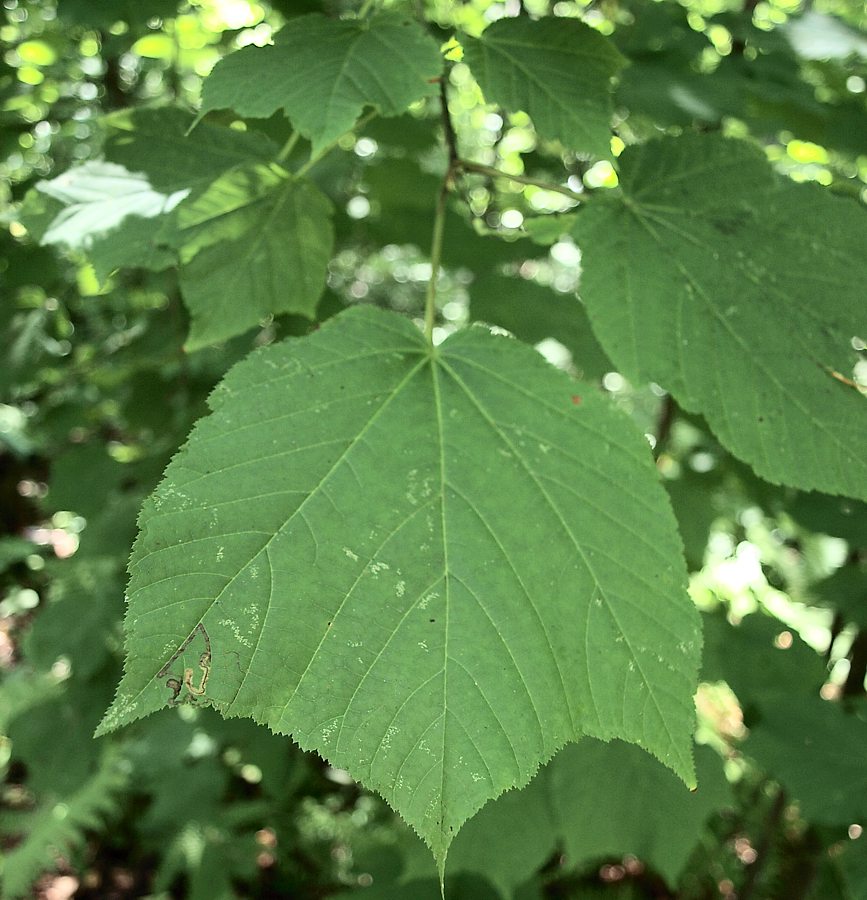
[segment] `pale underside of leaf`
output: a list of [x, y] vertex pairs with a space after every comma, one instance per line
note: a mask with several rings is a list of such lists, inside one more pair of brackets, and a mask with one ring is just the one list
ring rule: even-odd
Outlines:
[[691, 734], [701, 630], [685, 589], [685, 574], [675, 524], [642, 437], [604, 399], [550, 367], [530, 348], [480, 329], [463, 331], [432, 352], [412, 324], [392, 314], [353, 308], [311, 336], [262, 349], [231, 371], [212, 399], [213, 414], [200, 422], [143, 512], [130, 570], [126, 673], [101, 729], [108, 731], [165, 706], [171, 695], [165, 679], [189, 667], [198, 685], [205, 634], [212, 656], [204, 699], [226, 715], [246, 715], [294, 738], [380, 793], [424, 838], [441, 864], [460, 825], [490, 798], [527, 781], [560, 746], [585, 734], [639, 743], [692, 783]]
[[131, 172], [117, 164], [99, 161], [90, 161], [71, 169], [54, 179], [37, 183], [37, 190], [58, 201], [64, 206], [50, 223], [41, 238], [41, 244], [87, 249], [95, 240], [120, 228], [128, 218], [156, 219], [175, 208], [187, 196], [188, 190], [177, 190], [168, 195], [155, 190], [143, 174]]
[[581, 292], [600, 342], [617, 365], [632, 378], [660, 382], [685, 408], [702, 413], [725, 446], [770, 481], [858, 497], [867, 497], [867, 404], [857, 390], [833, 374], [851, 378], [857, 355], [851, 340], [867, 331], [862, 286], [867, 276], [863, 247], [867, 234], [867, 215], [853, 203], [828, 196], [819, 189], [776, 181], [759, 153], [742, 142], [696, 136], [666, 140], [622, 155], [624, 196], [582, 212], [575, 234], [583, 250]]

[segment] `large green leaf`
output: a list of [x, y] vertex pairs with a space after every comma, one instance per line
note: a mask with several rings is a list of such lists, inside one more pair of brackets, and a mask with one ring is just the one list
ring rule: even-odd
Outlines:
[[462, 37], [465, 57], [488, 102], [498, 104], [511, 111], [523, 110], [528, 113], [541, 137], [560, 141], [570, 148], [602, 157], [610, 157], [610, 120], [613, 112], [610, 94], [610, 80], [626, 62], [611, 42], [598, 32], [575, 20], [559, 18], [545, 18], [535, 21], [525, 17], [501, 19], [488, 27], [478, 39]]
[[410, 321], [370, 308], [354, 308], [332, 319], [313, 335], [264, 348], [233, 369], [212, 397], [213, 414], [200, 422], [143, 511], [131, 564], [126, 675], [100, 729], [106, 732], [165, 706], [176, 689], [180, 700], [202, 696], [222, 713], [249, 716], [319, 752], [385, 797], [428, 842], [441, 864], [458, 827], [490, 798], [529, 779], [561, 745], [582, 735], [623, 738], [647, 748], [690, 784], [694, 779], [691, 748], [700, 628], [689, 598], [674, 519], [641, 434], [594, 389], [573, 381], [524, 345], [477, 328], [459, 332], [433, 352]]
[[373, 106], [383, 116], [398, 116], [414, 102], [436, 91], [433, 81], [442, 71], [442, 59], [436, 44], [419, 25], [390, 14], [378, 14], [367, 20], [336, 20], [315, 13], [293, 19], [278, 33], [273, 46], [243, 48], [220, 61], [203, 85], [201, 113], [228, 107], [245, 116], [266, 118], [282, 108], [296, 129], [311, 141], [314, 155], [352, 128], [365, 107]]
[[310, 182], [289, 178], [279, 166], [258, 164], [234, 169], [214, 181], [203, 194], [178, 208], [178, 225], [182, 248], [181, 291], [193, 318], [186, 349], [194, 349], [244, 332], [270, 313], [297, 313], [312, 318], [325, 285], [326, 271], [333, 244], [330, 201]]
[[576, 234], [583, 251], [581, 292], [598, 338], [614, 362], [630, 377], [660, 382], [688, 410], [701, 412], [723, 444], [767, 479], [809, 489], [867, 498], [867, 405], [863, 396], [832, 373], [850, 377], [857, 358], [851, 339], [865, 331], [863, 285], [867, 277], [867, 215], [852, 201], [836, 198], [817, 186], [797, 185], [774, 176], [760, 151], [744, 142], [695, 135], [663, 140], [625, 151], [621, 158], [623, 193], [589, 206], [579, 217]]

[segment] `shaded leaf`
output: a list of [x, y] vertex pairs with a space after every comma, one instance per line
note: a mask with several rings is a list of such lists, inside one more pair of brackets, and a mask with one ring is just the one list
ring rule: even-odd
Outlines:
[[594, 337], [583, 305], [571, 294], [564, 294], [524, 278], [489, 274], [475, 280], [470, 289], [470, 312], [473, 319], [505, 328], [524, 341], [535, 344], [547, 338], [554, 338], [570, 350], [575, 368], [583, 379], [598, 380], [614, 368]]
[[107, 159], [132, 171], [145, 173], [154, 188], [169, 194], [185, 187], [195, 194], [224, 172], [239, 165], [271, 161], [279, 150], [273, 142], [259, 132], [239, 130], [201, 122], [188, 134], [195, 117], [185, 111], [170, 107], [153, 109], [143, 108], [128, 110], [107, 116], [103, 121], [108, 131], [104, 151]]
[[255, 165], [233, 169], [212, 183], [204, 193], [178, 209], [179, 240], [182, 244], [181, 290], [192, 319], [186, 348], [191, 351], [244, 332], [270, 314], [295, 313], [312, 318], [325, 285], [326, 270], [333, 244], [330, 201], [310, 182], [291, 179], [277, 165]]
[[583, 251], [581, 292], [599, 341], [621, 371], [633, 378], [659, 382], [688, 410], [701, 412], [721, 442], [765, 479], [804, 488], [867, 498], [867, 458], [861, 451], [867, 440], [867, 403], [858, 391], [832, 376], [834, 372], [851, 375], [857, 356], [851, 341], [864, 328], [862, 284], [867, 271], [863, 247], [867, 238], [867, 215], [854, 203], [840, 199], [813, 185], [797, 185], [774, 177], [761, 152], [748, 144], [712, 136], [689, 135], [627, 149], [621, 157], [623, 196], [603, 198], [580, 214], [576, 234]]
[[[528, 780], [559, 747], [583, 733], [638, 742], [691, 783], [692, 701], [700, 640], [696, 613], [684, 590], [685, 576], [674, 521], [642, 436], [594, 390], [575, 403], [580, 386], [522, 345], [475, 328], [460, 332], [432, 352], [411, 322], [371, 308], [352, 308], [312, 335], [264, 348], [233, 369], [210, 400], [215, 413], [200, 422], [143, 511], [131, 566], [126, 675], [100, 730], [109, 731], [165, 706], [172, 694], [167, 678], [185, 679], [224, 715], [248, 715], [314, 749], [384, 796], [429, 843], [441, 865], [455, 832], [489, 799]], [[530, 521], [516, 516], [515, 510], [533, 510]]]
[[850, 499], [810, 492], [800, 493], [785, 506], [785, 511], [799, 523], [811, 530], [843, 538], [852, 546], [858, 548], [867, 547], [867, 507], [864, 503]]
[[[486, 806], [456, 837], [449, 854], [449, 870], [452, 875], [463, 872], [480, 874], [498, 888], [501, 897], [509, 898], [556, 854], [562, 854], [560, 864], [564, 871], [579, 871], [604, 860], [632, 854], [674, 886], [702, 834], [703, 825], [713, 812], [729, 807], [733, 802], [720, 757], [707, 747], [696, 747], [697, 792], [691, 792], [669, 771], [637, 747], [617, 741], [606, 744], [591, 738], [563, 748], [522, 791], [511, 791]], [[374, 881], [406, 882], [435, 874], [429, 854], [409, 830], [396, 823], [388, 838], [403, 867], [391, 875], [374, 873]], [[357, 863], [369, 870], [370, 863], [362, 857]]]
[[699, 571], [702, 567], [712, 524], [720, 514], [719, 503], [716, 495], [721, 486], [723, 479], [718, 469], [700, 473], [685, 467], [678, 477], [664, 482], [676, 516], [684, 546], [685, 557], [690, 571]]
[[847, 715], [839, 704], [823, 700], [817, 696], [806, 698], [785, 694], [775, 703], [763, 707], [761, 719], [751, 727], [750, 735], [743, 746], [743, 752], [753, 757], [776, 779], [782, 782], [799, 802], [806, 818], [823, 823], [845, 825], [862, 820], [867, 813], [867, 773], [863, 764], [864, 748], [867, 744], [867, 723], [853, 714]]
[[841, 567], [829, 577], [814, 585], [812, 590], [819, 604], [834, 610], [848, 623], [853, 623], [861, 629], [867, 628], [867, 569], [862, 565], [852, 562]]
[[374, 107], [382, 116], [397, 116], [414, 102], [437, 91], [431, 80], [439, 76], [443, 62], [435, 42], [416, 24], [391, 14], [377, 14], [366, 20], [335, 20], [314, 13], [291, 20], [276, 36], [274, 46], [246, 47], [222, 59], [203, 84], [201, 114], [227, 107], [244, 116], [265, 118], [282, 108], [296, 129], [311, 141], [314, 156], [352, 128], [365, 107]]
[[630, 853], [645, 862], [674, 886], [701, 834], [703, 825], [712, 813], [730, 805], [732, 797], [718, 755], [706, 747], [696, 748], [697, 792], [689, 793], [668, 771], [634, 747], [618, 742], [607, 745], [588, 740], [565, 749], [550, 766], [549, 793], [558, 823], [568, 866], [581, 866], [601, 857], [621, 857]]
[[113, 0], [108, 4], [100, 0], [59, 0], [57, 5], [59, 16], [76, 24], [107, 29], [121, 19], [142, 28], [150, 18], [174, 16], [177, 12], [178, 4], [177, 0]]
[[[775, 705], [781, 697], [790, 694], [803, 697], [817, 695], [827, 673], [824, 663], [816, 652], [788, 630], [782, 622], [767, 615], [755, 614], [746, 617], [739, 626], [730, 625], [722, 615], [703, 616], [705, 643], [702, 666], [702, 680], [711, 682], [723, 680], [727, 682], [745, 709], [751, 706], [763, 709]], [[780, 643], [777, 639], [785, 631], [793, 640]]]
[[613, 109], [610, 97], [610, 80], [626, 63], [611, 42], [598, 32], [573, 19], [545, 18], [535, 21], [525, 17], [501, 19], [488, 27], [478, 39], [463, 37], [464, 55], [488, 102], [498, 104], [510, 111], [526, 111], [541, 137], [560, 141], [569, 148], [602, 157], [610, 157], [610, 121]]

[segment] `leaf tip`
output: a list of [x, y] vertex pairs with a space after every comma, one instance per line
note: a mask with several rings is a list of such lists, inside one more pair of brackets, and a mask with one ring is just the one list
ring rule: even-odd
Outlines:
[[445, 882], [445, 869], [448, 852], [447, 846], [446, 849], [441, 852], [434, 852], [435, 859], [439, 882], [441, 900], [445, 900], [445, 890], [444, 886]]

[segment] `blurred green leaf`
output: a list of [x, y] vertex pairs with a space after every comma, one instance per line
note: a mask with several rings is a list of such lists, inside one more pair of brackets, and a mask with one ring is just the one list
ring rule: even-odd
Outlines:
[[244, 116], [266, 118], [281, 107], [297, 130], [311, 141], [314, 157], [351, 128], [366, 107], [372, 107], [385, 117], [402, 114], [413, 102], [436, 92], [435, 80], [442, 70], [442, 60], [436, 45], [418, 25], [389, 13], [379, 13], [366, 20], [337, 20], [314, 14], [292, 19], [277, 35], [273, 46], [243, 48], [220, 61], [203, 85], [201, 114], [227, 107]]
[[611, 79], [626, 63], [612, 43], [596, 31], [573, 19], [547, 18], [536, 20], [520, 17], [501, 19], [488, 27], [479, 38], [461, 37], [465, 61], [470, 67], [489, 103], [499, 104], [508, 111], [527, 111], [541, 137], [560, 141], [569, 148], [604, 158], [610, 158], [610, 122], [613, 110], [609, 94]]
[[801, 806], [804, 815], [810, 820], [830, 824], [846, 825], [863, 820], [867, 812], [867, 779], [862, 762], [864, 745], [867, 741], [867, 722], [853, 714], [846, 714], [840, 704], [820, 699], [817, 695], [807, 698], [784, 694], [774, 703], [763, 707], [760, 720], [753, 724], [742, 749], [786, 787]]
[[182, 248], [181, 290], [192, 317], [191, 330], [185, 348], [191, 351], [244, 332], [269, 315], [292, 312], [312, 318], [325, 285], [326, 269], [332, 250], [331, 204], [312, 183], [290, 179], [277, 165], [238, 167], [213, 182], [206, 191], [178, 210], [178, 223]]
[[505, 328], [527, 343], [536, 344], [547, 338], [554, 338], [564, 345], [572, 354], [574, 366], [582, 379], [597, 381], [614, 368], [594, 338], [586, 313], [581, 302], [572, 294], [565, 294], [523, 278], [489, 274], [476, 279], [470, 289], [470, 312], [473, 319]]

